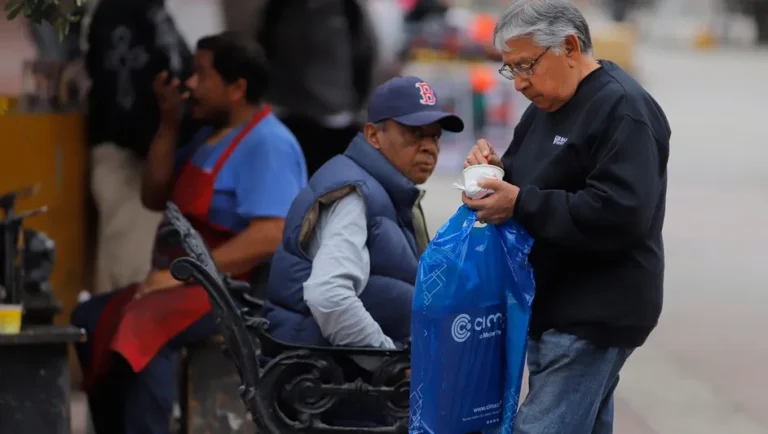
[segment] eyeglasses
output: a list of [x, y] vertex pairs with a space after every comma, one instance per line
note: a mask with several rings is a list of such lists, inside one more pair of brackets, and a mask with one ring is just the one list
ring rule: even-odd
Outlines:
[[505, 78], [509, 80], [513, 80], [517, 77], [529, 77], [534, 73], [533, 69], [542, 58], [550, 49], [550, 47], [549, 47], [541, 53], [541, 54], [528, 64], [523, 64], [512, 66], [505, 64], [498, 70], [499, 74]]

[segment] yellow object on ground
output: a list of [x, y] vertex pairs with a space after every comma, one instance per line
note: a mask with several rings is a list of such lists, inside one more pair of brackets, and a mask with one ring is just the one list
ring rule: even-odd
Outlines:
[[0, 334], [18, 334], [21, 329], [22, 310], [23, 310], [21, 305], [16, 305], [0, 304]]
[[714, 33], [709, 29], [707, 28], [698, 30], [694, 35], [693, 46], [697, 49], [702, 51], [707, 50], [714, 48], [717, 44], [717, 39]]

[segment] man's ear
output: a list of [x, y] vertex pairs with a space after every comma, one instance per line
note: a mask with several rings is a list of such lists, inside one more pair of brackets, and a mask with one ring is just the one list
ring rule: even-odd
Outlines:
[[564, 46], [565, 54], [567, 57], [571, 57], [577, 54], [581, 54], [581, 49], [578, 38], [576, 35], [571, 34], [565, 37]]
[[378, 138], [378, 129], [374, 124], [369, 122], [364, 125], [363, 134], [367, 141], [376, 149], [380, 149], [380, 144]]
[[247, 90], [247, 81], [242, 78], [238, 78], [235, 82], [231, 83], [230, 88], [230, 94], [233, 100], [241, 99], [246, 100]]

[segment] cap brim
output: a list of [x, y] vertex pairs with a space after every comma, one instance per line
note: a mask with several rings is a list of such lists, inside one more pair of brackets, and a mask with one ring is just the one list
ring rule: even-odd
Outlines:
[[417, 127], [427, 125], [438, 122], [443, 130], [456, 133], [464, 131], [464, 123], [462, 119], [456, 115], [447, 112], [431, 111], [425, 111], [392, 118], [392, 120], [404, 125]]

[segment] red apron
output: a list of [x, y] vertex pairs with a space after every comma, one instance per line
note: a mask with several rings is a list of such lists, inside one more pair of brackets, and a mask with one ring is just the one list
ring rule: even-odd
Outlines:
[[[186, 285], [171, 289], [152, 292], [137, 300], [133, 298], [139, 286], [138, 283], [122, 289], [112, 297], [100, 315], [93, 338], [90, 360], [84, 376], [84, 386], [87, 391], [103, 376], [108, 374], [112, 363], [113, 351], [122, 355], [129, 363], [135, 372], [141, 371], [168, 341], [207, 314], [211, 309], [207, 293], [200, 285]], [[271, 110], [266, 106], [243, 128], [222, 153], [211, 171], [206, 171], [195, 166], [190, 159], [181, 170], [175, 183], [171, 199], [199, 233], [211, 250], [231, 239], [235, 234], [230, 230], [208, 221], [208, 213], [213, 197], [216, 177], [228, 159], [247, 133], [257, 125]], [[186, 255], [182, 250], [166, 252], [172, 258]], [[247, 280], [250, 273], [236, 277]]]

